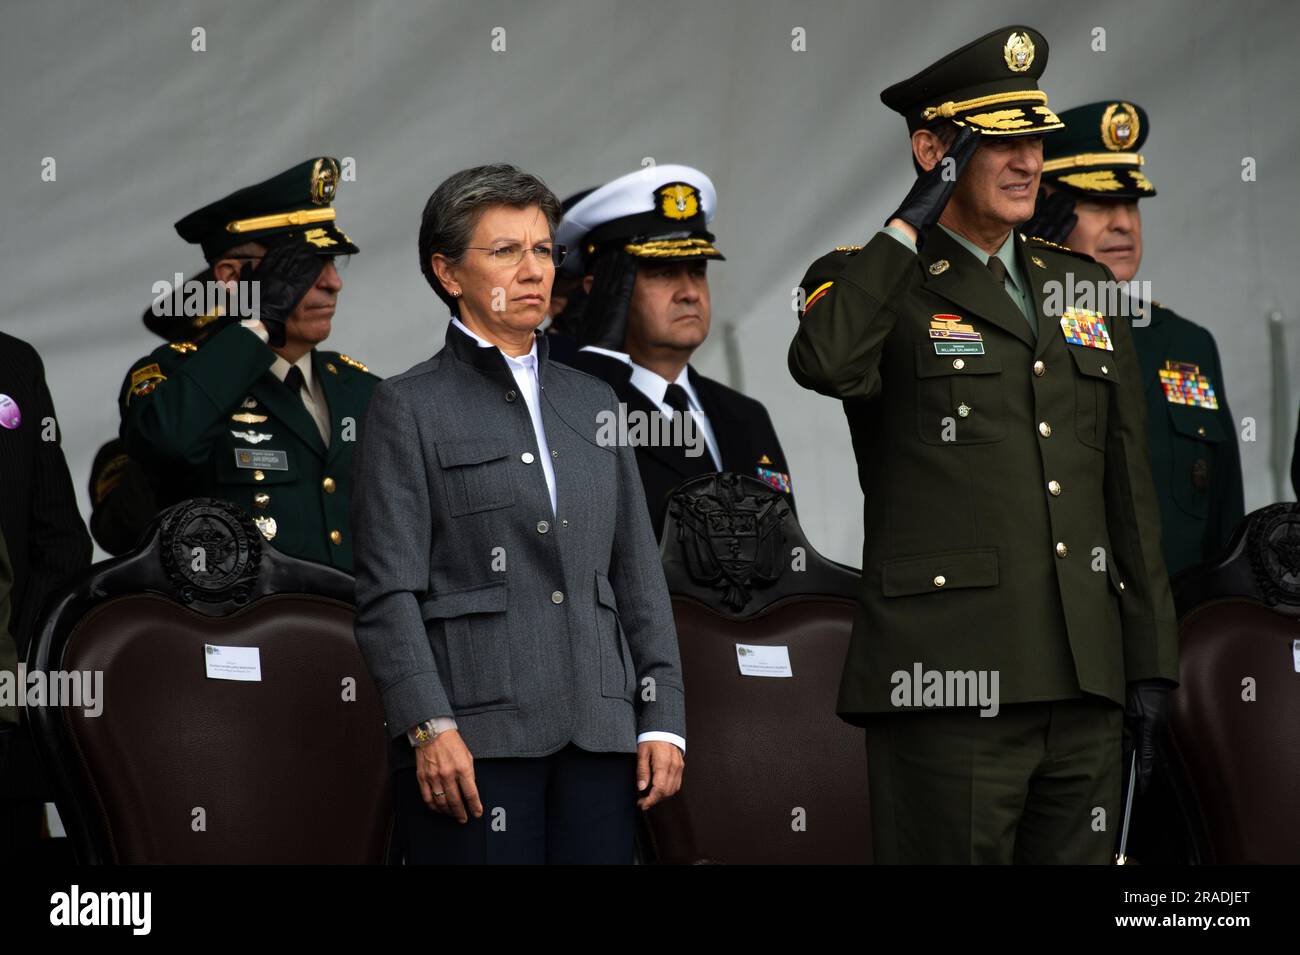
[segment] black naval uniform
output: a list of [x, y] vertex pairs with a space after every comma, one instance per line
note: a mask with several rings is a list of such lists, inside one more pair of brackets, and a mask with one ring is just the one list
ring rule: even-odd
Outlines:
[[[784, 478], [789, 488], [789, 467], [769, 415], [762, 403], [696, 371], [688, 365], [688, 374], [717, 442], [723, 470], [758, 478], [769, 485]], [[648, 507], [656, 535], [662, 535], [669, 497], [674, 489], [689, 478], [717, 471], [707, 447], [699, 457], [688, 457], [684, 447], [644, 445], [636, 447], [636, 456]], [[625, 362], [601, 353], [583, 350], [569, 364], [610, 383], [618, 399], [627, 409], [648, 415], [659, 410], [631, 381], [632, 367]], [[792, 490], [786, 495], [791, 508], [795, 512], [794, 495]]]
[[[578, 330], [579, 352], [568, 363], [609, 383], [628, 412], [653, 420], [664, 411], [633, 383], [633, 367], [625, 360], [589, 348], [600, 348], [626, 357], [630, 302], [637, 282], [647, 278], [643, 272], [661, 264], [724, 260], [707, 228], [715, 212], [716, 194], [711, 180], [699, 170], [684, 165], [662, 164], [632, 172], [580, 196], [568, 207], [557, 231], [557, 243], [572, 250], [565, 264], [574, 274], [590, 276], [592, 284]], [[793, 490], [788, 464], [766, 408], [758, 401], [695, 371], [688, 363], [686, 372], [717, 445], [721, 470], [753, 477], [782, 493], [794, 512]], [[689, 478], [718, 471], [710, 451], [691, 458], [685, 448], [638, 442], [634, 448], [656, 536], [662, 536], [671, 492]], [[675, 415], [689, 411], [689, 397], [676, 382], [670, 383], [664, 399]]]

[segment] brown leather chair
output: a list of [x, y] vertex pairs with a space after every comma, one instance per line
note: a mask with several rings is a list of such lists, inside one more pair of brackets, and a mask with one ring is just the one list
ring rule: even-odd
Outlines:
[[[648, 859], [668, 863], [846, 863], [872, 860], [864, 732], [841, 721], [834, 712], [840, 676], [855, 611], [859, 572], [821, 557], [808, 543], [782, 495], [756, 479], [725, 472], [701, 476], [684, 483], [671, 497], [661, 551], [676, 623], [687, 702], [687, 768], [679, 794], [648, 813]], [[738, 666], [738, 645], [788, 647], [793, 677], [744, 676]]]
[[[392, 816], [381, 704], [353, 636], [353, 579], [340, 570], [282, 555], [269, 545], [244, 513], [224, 500], [194, 499], [164, 511], [134, 553], [96, 565], [49, 609], [31, 655], [33, 669], [103, 672], [102, 714], [88, 717], [83, 708], [41, 707], [29, 711], [41, 759], [55, 780], [58, 808], [81, 863], [378, 863], [385, 861]], [[204, 653], [207, 646], [259, 648], [260, 683], [207, 678]]]
[[[1164, 754], [1170, 765], [1174, 808], [1185, 818], [1189, 847], [1184, 860], [1223, 864], [1300, 862], [1300, 691], [1300, 673], [1297, 666], [1300, 634], [1300, 504], [1275, 504], [1250, 514], [1238, 529], [1221, 559], [1178, 576], [1172, 583], [1180, 614], [1180, 686], [1174, 693]], [[1246, 681], [1251, 681], [1253, 697], [1248, 703]]]

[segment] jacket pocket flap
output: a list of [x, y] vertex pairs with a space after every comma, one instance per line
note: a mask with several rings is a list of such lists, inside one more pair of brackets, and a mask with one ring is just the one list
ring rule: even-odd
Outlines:
[[470, 465], [506, 457], [509, 453], [507, 448], [500, 440], [484, 438], [463, 439], [439, 441], [436, 446], [439, 462], [444, 467], [452, 467]]
[[882, 566], [882, 591], [884, 596], [898, 596], [947, 590], [955, 588], [988, 587], [998, 585], [998, 560], [996, 548], [981, 548], [968, 550], [943, 552], [927, 555], [886, 560]]
[[447, 619], [475, 613], [504, 612], [507, 608], [507, 596], [505, 580], [483, 586], [429, 597], [421, 601], [421, 612], [424, 619]]
[[617, 611], [617, 603], [612, 585], [605, 574], [596, 571], [595, 575], [596, 579], [596, 595], [598, 602], [612, 610]]
[[1199, 441], [1217, 443], [1227, 439], [1227, 430], [1223, 423], [1223, 416], [1219, 411], [1189, 406], [1183, 406], [1167, 403], [1169, 412], [1174, 429], [1182, 435]]
[[[936, 354], [933, 347], [934, 342], [916, 344], [916, 377], [923, 378], [945, 376], [974, 375], [1000, 373], [1002, 369], [1000, 356], [985, 354], [947, 355]], [[953, 363], [960, 358], [960, 368]]]
[[1085, 346], [1068, 345], [1068, 350], [1080, 372], [1087, 377], [1103, 380], [1112, 383], [1117, 383], [1117, 366], [1114, 352]]

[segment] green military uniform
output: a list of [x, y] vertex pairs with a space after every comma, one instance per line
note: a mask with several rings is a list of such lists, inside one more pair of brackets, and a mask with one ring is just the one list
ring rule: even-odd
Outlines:
[[[1216, 557], [1244, 516], [1243, 485], [1236, 426], [1228, 407], [1221, 364], [1212, 333], [1156, 302], [1151, 302], [1149, 324], [1136, 321], [1133, 334], [1141, 365], [1144, 391], [1148, 405], [1148, 439], [1153, 479], [1160, 505], [1165, 563], [1171, 575]], [[1066, 132], [1045, 142], [1043, 183], [1089, 201], [1135, 201], [1156, 195], [1155, 186], [1144, 172], [1145, 159], [1139, 151], [1151, 130], [1146, 112], [1139, 106], [1123, 101], [1103, 101], [1060, 113]]]
[[[1087, 257], [1012, 232], [994, 259], [1013, 265], [1002, 288], [984, 253], [939, 225], [922, 234], [922, 251], [883, 231], [861, 248], [838, 249], [814, 263], [803, 280], [805, 307], [789, 355], [790, 370], [800, 385], [844, 401], [865, 499], [862, 591], [836, 707], [843, 719], [867, 727], [875, 846], [879, 861], [1106, 861], [1119, 819], [1119, 725], [1128, 682], [1151, 677], [1177, 678], [1175, 613], [1160, 552], [1158, 512], [1147, 463], [1140, 365], [1129, 326], [1091, 309], [1052, 306], [1052, 285], [1104, 280], [1110, 273]], [[1060, 127], [1034, 83], [1046, 59], [1046, 43], [1035, 30], [1011, 28], [984, 37], [881, 95], [916, 128], [935, 115], [971, 125], [988, 135], [1040, 134]], [[913, 674], [918, 663], [924, 671], [997, 673], [1001, 713], [990, 720], [967, 708], [941, 710], [897, 694], [896, 673]], [[1091, 809], [1105, 807], [1111, 823], [1108, 833], [1090, 829]]]
[[[198, 343], [183, 341], [162, 345], [133, 365], [120, 390], [121, 436], [127, 454], [150, 473], [160, 507], [191, 497], [215, 496], [244, 507], [267, 539], [286, 554], [352, 570], [352, 548], [349, 514], [352, 455], [363, 414], [378, 379], [362, 363], [337, 352], [313, 349], [308, 360], [308, 396], [318, 386], [325, 402], [326, 437], [298, 392], [285, 385], [285, 374], [274, 373], [278, 355], [251, 329], [230, 323]], [[183, 238], [202, 244], [209, 261], [216, 261], [225, 250], [248, 241], [304, 241], [320, 249], [323, 256], [358, 251], [352, 241], [333, 224], [332, 200], [338, 172], [336, 161], [322, 157], [200, 209], [176, 225]]]

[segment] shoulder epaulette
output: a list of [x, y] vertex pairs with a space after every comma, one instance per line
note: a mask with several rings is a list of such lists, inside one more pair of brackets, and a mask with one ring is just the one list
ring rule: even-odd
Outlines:
[[338, 357], [340, 361], [362, 372], [369, 373], [370, 369], [365, 364], [358, 361], [345, 354], [339, 354]]
[[1082, 251], [1073, 249], [1071, 247], [1035, 236], [1027, 236], [1022, 233], [1021, 236], [1024, 241], [1029, 242], [1083, 259], [1090, 262], [1095, 262], [1094, 257]]
[[833, 251], [838, 252], [851, 253], [855, 253], [861, 250], [864, 246], [860, 245], [842, 245], [840, 246], [836, 246]]
[[169, 343], [169, 347], [173, 350], [179, 353], [186, 354], [197, 350], [198, 347], [195, 343], [188, 341]]

